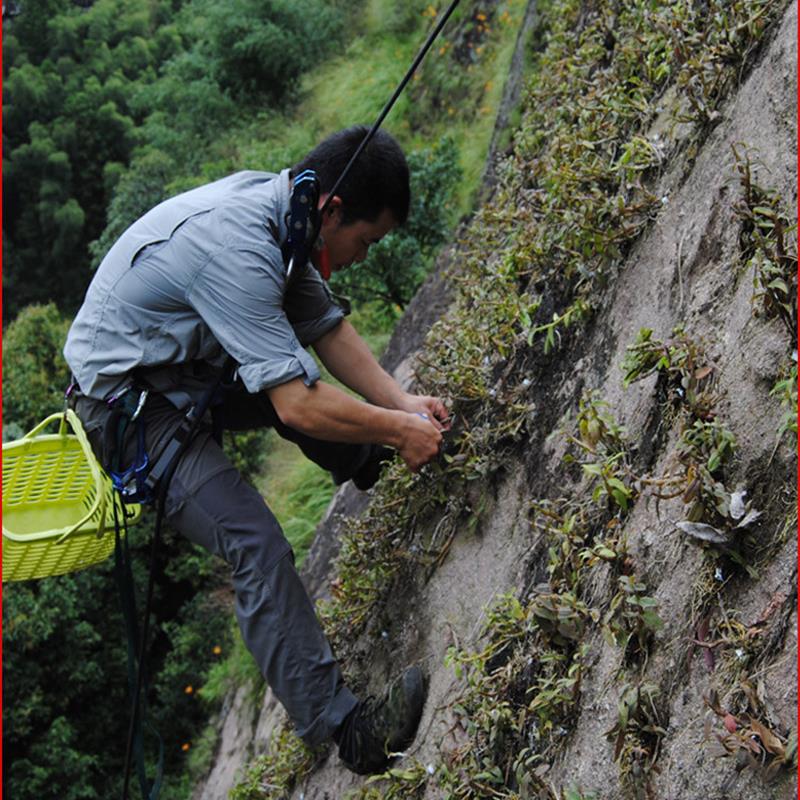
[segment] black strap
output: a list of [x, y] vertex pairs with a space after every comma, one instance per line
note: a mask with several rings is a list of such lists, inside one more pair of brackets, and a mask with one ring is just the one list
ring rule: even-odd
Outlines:
[[[124, 798], [128, 798], [128, 787], [131, 765], [131, 758], [135, 758], [137, 775], [142, 796], [148, 800], [156, 800], [160, 792], [163, 776], [164, 750], [162, 737], [146, 719], [146, 698], [147, 672], [144, 646], [146, 645], [148, 614], [145, 618], [145, 630], [139, 635], [134, 582], [131, 567], [126, 514], [122, 506], [122, 526], [116, 500], [114, 506], [115, 538], [115, 559], [114, 572], [121, 604], [127, 639], [127, 664], [129, 695], [133, 699], [129, 727], [123, 793]], [[152, 784], [148, 785], [145, 764], [144, 741], [144, 724], [153, 733], [158, 743], [159, 756]], [[152, 589], [148, 586], [148, 606]], [[153, 542], [160, 538], [157, 530]], [[151, 576], [154, 571], [151, 567]]]
[[[199, 402], [191, 406], [171, 438], [150, 468], [145, 483], [147, 490], [158, 497], [159, 487], [163, 482], [167, 485], [179, 458], [191, 440], [200, 421], [224, 388], [231, 385], [236, 363], [230, 355], [226, 360], [216, 384], [206, 391]], [[214, 436], [221, 436], [221, 416], [214, 420]], [[212, 419], [214, 413], [212, 408]]]

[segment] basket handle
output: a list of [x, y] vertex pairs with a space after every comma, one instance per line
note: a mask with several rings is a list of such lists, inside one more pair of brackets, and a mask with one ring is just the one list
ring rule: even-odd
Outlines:
[[52, 423], [57, 421], [60, 423], [59, 430], [59, 434], [64, 435], [67, 418], [67, 413], [75, 414], [69, 410], [66, 412], [57, 412], [52, 414], [39, 423], [22, 437], [23, 440], [35, 438], [39, 434]]
[[66, 531], [56, 540], [56, 544], [60, 543], [87, 522], [99, 509], [98, 522], [98, 536], [102, 534], [104, 523], [107, 503], [103, 472], [95, 456], [79, 418], [73, 410], [68, 408], [63, 412], [54, 413], [41, 422], [25, 435], [23, 439], [33, 438], [53, 422], [59, 421], [59, 435], [67, 436], [67, 424], [71, 427], [89, 465], [90, 471], [95, 484], [95, 500], [86, 515]]

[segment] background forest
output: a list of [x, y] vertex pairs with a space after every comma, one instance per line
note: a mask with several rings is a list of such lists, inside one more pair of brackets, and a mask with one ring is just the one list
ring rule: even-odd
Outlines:
[[[302, 155], [325, 134], [345, 125], [371, 122], [408, 64], [443, 3], [379, 0], [238, 0], [224, 4], [207, 0], [21, 0], [3, 5], [3, 437], [15, 439], [60, 405], [68, 377], [61, 353], [64, 337], [94, 270], [113, 241], [136, 217], [166, 197], [240, 169], [280, 170]], [[79, 574], [3, 586], [4, 792], [19, 800], [106, 798], [120, 794], [127, 713], [124, 632], [110, 562]], [[471, 209], [522, 10], [520, 1], [465, 3], [386, 125], [408, 149], [415, 201], [408, 225], [374, 248], [369, 260], [340, 279], [333, 289], [356, 300], [355, 322], [378, 352], [457, 218]], [[168, 534], [156, 582], [150, 716], [165, 745], [165, 800], [186, 799], [211, 755], [215, 735], [206, 722], [229, 686], [254, 669], [235, 632], [226, 570], [203, 552]], [[333, 491], [329, 478], [267, 434], [238, 436], [225, 444], [238, 465], [265, 491], [300, 560]], [[137, 585], [145, 584], [151, 518], [130, 531]], [[151, 757], [157, 750], [155, 737], [147, 743]]]

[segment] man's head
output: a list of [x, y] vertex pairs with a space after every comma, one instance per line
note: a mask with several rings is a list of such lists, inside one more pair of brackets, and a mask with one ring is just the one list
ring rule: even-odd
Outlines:
[[[404, 154], [396, 140], [386, 131], [379, 129], [359, 156], [335, 194], [341, 201], [341, 223], [347, 225], [359, 219], [374, 223], [384, 210], [388, 210], [398, 226], [404, 224], [408, 215], [410, 201], [409, 170]], [[306, 169], [314, 170], [320, 182], [320, 195], [326, 197], [368, 132], [367, 126], [353, 126], [333, 134], [320, 143], [300, 162], [292, 168], [292, 175], [296, 176]]]
[[[333, 272], [364, 260], [370, 245], [375, 243], [396, 226], [407, 221], [410, 201], [409, 172], [405, 157], [399, 145], [391, 135], [379, 129], [354, 164], [330, 201], [321, 222], [321, 234], [326, 244], [330, 268]], [[292, 169], [292, 175], [298, 175], [305, 169], [314, 170], [320, 182], [320, 203], [323, 203], [368, 131], [365, 126], [354, 126], [334, 134], [323, 141]]]

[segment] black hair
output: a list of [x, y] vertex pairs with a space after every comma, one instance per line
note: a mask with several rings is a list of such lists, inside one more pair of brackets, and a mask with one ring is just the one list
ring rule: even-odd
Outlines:
[[[374, 222], [386, 208], [399, 224], [404, 224], [408, 216], [410, 201], [409, 170], [405, 155], [394, 137], [380, 128], [361, 153], [336, 193], [342, 200], [342, 223], [348, 224], [358, 220]], [[319, 177], [321, 194], [329, 193], [352, 156], [368, 132], [367, 126], [357, 125], [332, 134], [315, 147], [306, 157], [292, 168], [292, 175], [296, 176], [306, 169], [313, 169]]]

